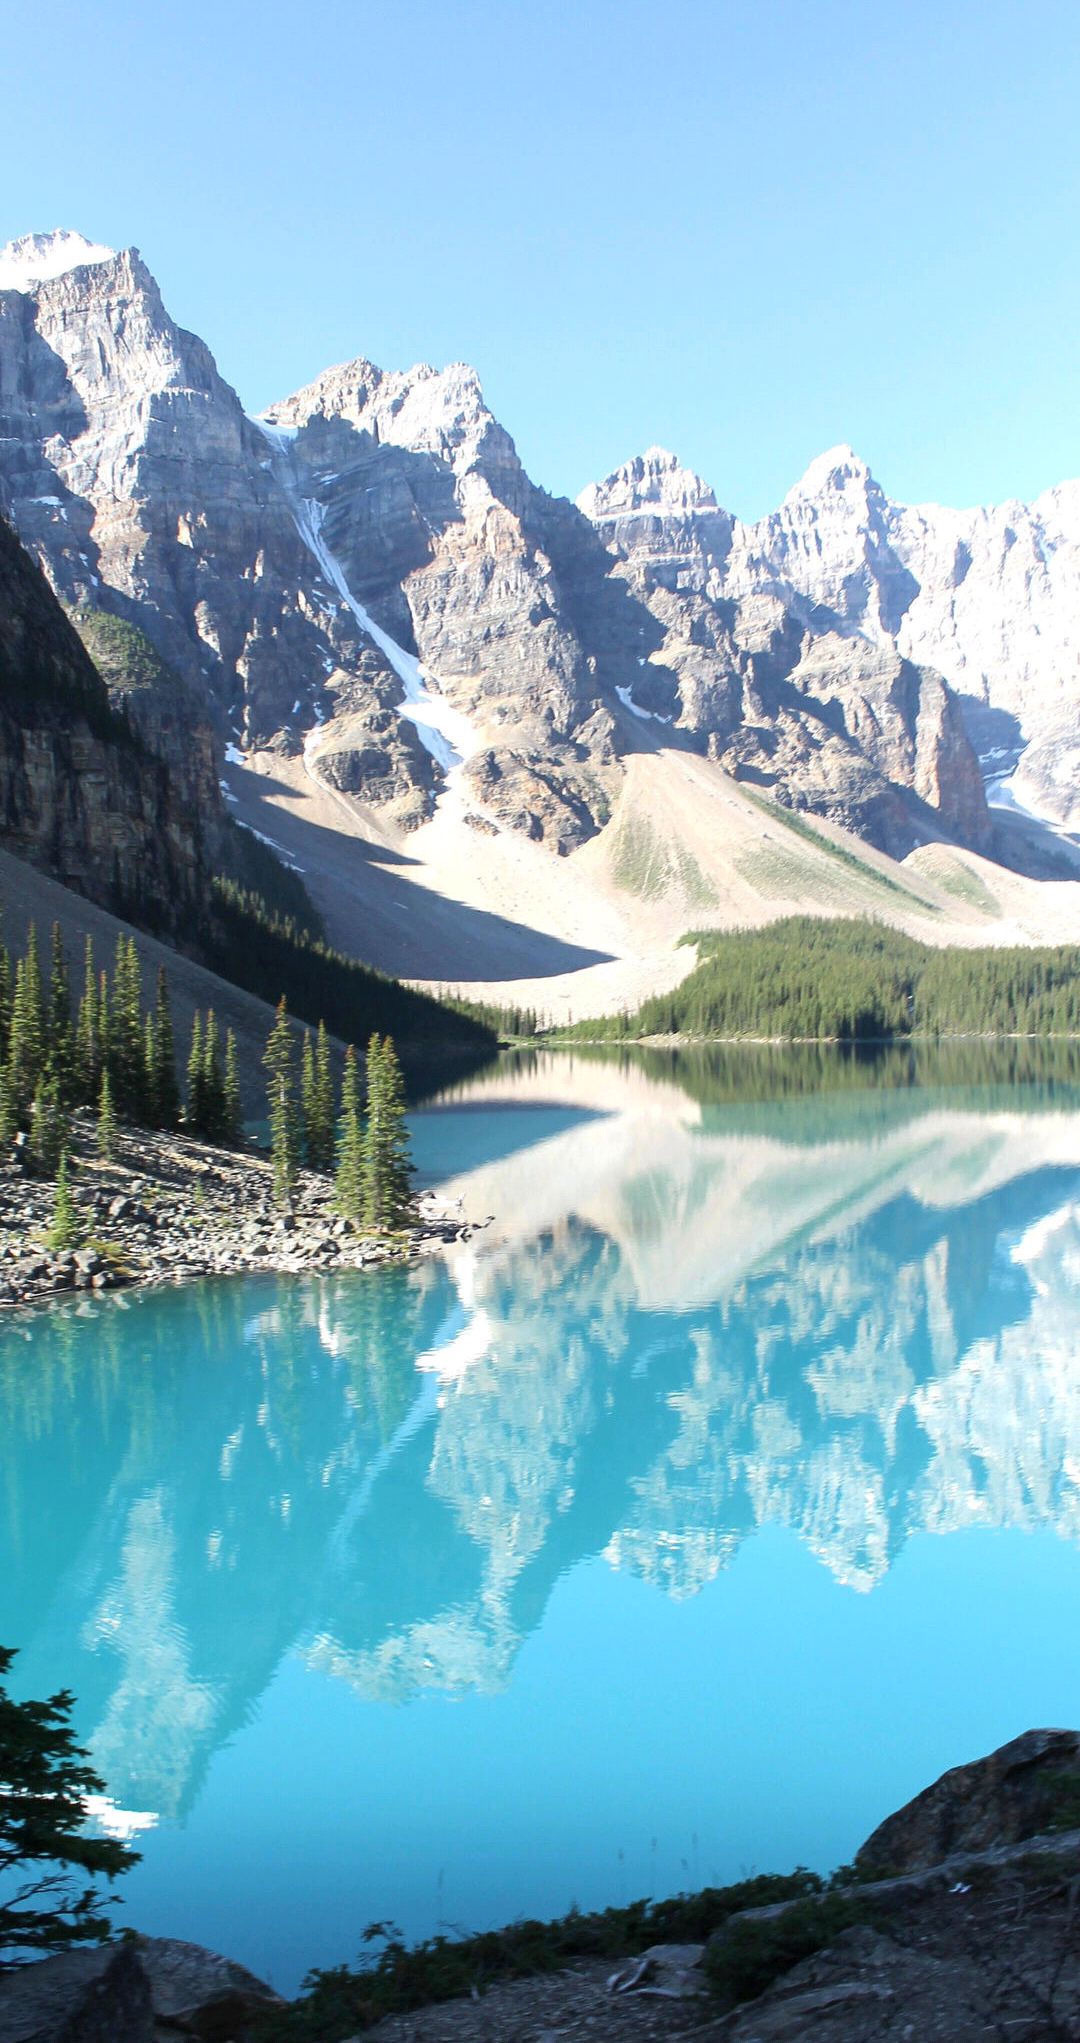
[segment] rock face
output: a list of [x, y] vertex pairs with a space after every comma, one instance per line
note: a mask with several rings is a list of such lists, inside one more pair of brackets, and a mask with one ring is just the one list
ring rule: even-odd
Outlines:
[[241, 1966], [203, 1947], [176, 1939], [135, 1937], [131, 1942], [63, 1953], [0, 1976], [0, 2043], [153, 2043], [182, 2034], [225, 2040], [245, 2033], [253, 2021], [284, 2005], [272, 1989]]
[[1027, 1732], [984, 1758], [952, 1769], [879, 1826], [859, 1850], [856, 1862], [861, 1872], [903, 1873], [922, 1870], [962, 1851], [980, 1851], [1003, 1844], [1011, 1845], [1048, 1830], [1074, 1828], [1080, 1815], [1080, 1735], [1076, 1731], [1039, 1729]]
[[108, 691], [44, 579], [7, 524], [0, 517], [0, 823], [6, 848], [38, 865], [97, 901], [167, 927], [176, 925], [201, 897], [205, 883], [207, 852], [203, 815], [174, 784], [165, 765], [110, 703]]
[[[617, 561], [615, 569], [660, 628], [659, 642], [640, 660], [629, 707], [687, 730], [729, 769], [796, 805], [827, 814], [899, 857], [940, 827], [983, 850], [991, 839], [981, 777], [954, 698], [937, 674], [902, 657], [885, 632], [874, 643], [862, 632], [866, 603], [844, 609], [802, 600], [794, 586], [759, 565], [744, 529], [718, 508], [710, 489], [662, 450], [651, 449], [578, 500]], [[815, 558], [812, 532], [796, 529], [790, 546], [806, 567]]]
[[[751, 525], [728, 519], [716, 589], [734, 601], [766, 596], [778, 601], [809, 630], [860, 636], [918, 666], [933, 669], [971, 704], [988, 705], [1015, 720], [1019, 736], [1040, 748], [1042, 758], [1032, 758], [1027, 788], [1059, 820], [1069, 821], [1074, 800], [1067, 770], [1054, 771], [1053, 754], [1064, 741], [1075, 747], [1080, 730], [1080, 483], [1065, 483], [1033, 501], [964, 511], [934, 505], [906, 506], [893, 503], [852, 448], [840, 445], [816, 459], [776, 512]], [[590, 516], [608, 509], [602, 500], [617, 477], [580, 499]], [[617, 525], [611, 534], [621, 547], [631, 535]]]
[[707, 752], [788, 802], [833, 816], [894, 853], [941, 833], [984, 849], [989, 831], [977, 768], [948, 688], [888, 633], [908, 583], [892, 590], [884, 539], [871, 546], [866, 601], [818, 615], [798, 585], [813, 551], [811, 505], [789, 578], [746, 555], [745, 535], [700, 481], [656, 449], [586, 494], [578, 508], [535, 487], [467, 366], [386, 373], [361, 358], [334, 370], [250, 421], [202, 342], [174, 324], [141, 257], [61, 235], [29, 237], [0, 254], [0, 499], [66, 603], [140, 624], [224, 737], [301, 756], [311, 773], [408, 827], [423, 822], [447, 788], [481, 830], [508, 827], [565, 852], [604, 825], [621, 782], [623, 756], [667, 742]]

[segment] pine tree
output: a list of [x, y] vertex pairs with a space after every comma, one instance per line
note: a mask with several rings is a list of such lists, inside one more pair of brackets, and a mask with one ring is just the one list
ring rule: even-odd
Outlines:
[[312, 1168], [328, 1174], [335, 1169], [335, 1127], [333, 1074], [328, 1034], [324, 1023], [320, 1021], [314, 1057], [314, 1080], [311, 1110], [307, 1125], [308, 1161]]
[[98, 976], [96, 1008], [97, 1054], [99, 1072], [108, 1066], [115, 1084], [115, 1074], [112, 1061], [111, 996], [107, 972], [102, 968]]
[[57, 1078], [63, 1105], [68, 1106], [75, 1104], [75, 1045], [70, 982], [60, 923], [54, 921], [51, 932], [51, 965], [47, 1012], [47, 1055], [50, 1068]]
[[262, 1060], [268, 1073], [267, 1090], [271, 1137], [271, 1156], [275, 1202], [280, 1206], [288, 1206], [297, 1171], [297, 1135], [292, 1068], [292, 1040], [285, 1000], [283, 996], [278, 1004], [275, 1022]]
[[202, 1021], [200, 1011], [196, 1010], [193, 1017], [191, 1046], [187, 1063], [186, 1084], [187, 1097], [185, 1116], [185, 1127], [190, 1134], [201, 1135], [204, 1131], [203, 1066]]
[[65, 1690], [39, 1700], [15, 1701], [6, 1682], [15, 1655], [11, 1649], [0, 1648], [0, 1864], [5, 1868], [4, 1889], [0, 1902], [0, 1973], [8, 1968], [13, 1953], [39, 1955], [106, 1938], [111, 1926], [101, 1910], [105, 1899], [92, 1883], [101, 1876], [111, 1883], [140, 1857], [121, 1843], [86, 1834], [89, 1798], [103, 1793], [105, 1784], [86, 1763], [87, 1755], [76, 1743], [70, 1723], [73, 1697]]
[[7, 1150], [11, 1144], [18, 1129], [18, 1120], [11, 1083], [9, 1065], [6, 1061], [0, 1069], [0, 1149]]
[[9, 1046], [13, 984], [11, 960], [6, 945], [0, 945], [0, 1062], [6, 1062]]
[[379, 1231], [396, 1229], [407, 1219], [410, 1206], [408, 1135], [405, 1126], [404, 1092], [400, 1069], [391, 1038], [370, 1037], [366, 1063], [367, 1091], [367, 1117], [364, 1134], [364, 1224]]
[[140, 1121], [144, 1115], [144, 1043], [141, 1007], [141, 978], [135, 940], [120, 933], [117, 939], [109, 1030], [110, 1062], [118, 1110], [123, 1117]]
[[231, 1146], [239, 1146], [243, 1139], [243, 1112], [235, 1034], [230, 1028], [226, 1037], [223, 1104], [223, 1126], [222, 1141]]
[[348, 1046], [343, 1073], [335, 1187], [335, 1200], [338, 1211], [346, 1218], [356, 1221], [363, 1220], [365, 1207], [365, 1162], [358, 1065], [354, 1047]]
[[100, 1089], [101, 1063], [98, 1021], [98, 989], [95, 968], [92, 938], [88, 935], [85, 941], [84, 968], [84, 987], [79, 1006], [75, 1039], [75, 1087], [77, 1103], [90, 1106], [96, 1101]]
[[58, 1251], [75, 1249], [81, 1245], [85, 1237], [82, 1221], [72, 1196], [68, 1180], [68, 1163], [66, 1152], [61, 1156], [57, 1173], [53, 1220], [46, 1239], [49, 1248]]
[[158, 969], [154, 1018], [154, 1068], [153, 1103], [157, 1126], [173, 1130], [178, 1124], [180, 1110], [180, 1095], [176, 1072], [174, 1039], [166, 973], [163, 966]]
[[153, 1016], [146, 1014], [143, 1021], [143, 1047], [141, 1088], [144, 1107], [144, 1117], [148, 1126], [156, 1128], [159, 1124], [156, 1101], [155, 1040]]
[[209, 1009], [207, 1015], [203, 1039], [201, 1095], [203, 1131], [208, 1141], [219, 1142], [223, 1139], [224, 1111], [224, 1085], [220, 1054], [218, 1026], [214, 1010]]
[[35, 926], [31, 923], [28, 933], [26, 954], [17, 964], [13, 1001], [8, 1062], [8, 1071], [14, 1112], [20, 1123], [28, 1111], [44, 1066], [44, 1018], [40, 967]]
[[303, 1040], [301, 1062], [300, 1103], [300, 1139], [304, 1160], [310, 1169], [315, 1167], [312, 1151], [313, 1139], [313, 1126], [316, 1116], [315, 1093], [315, 1069], [313, 1045], [310, 1031], [305, 1030]]
[[109, 1072], [107, 1068], [102, 1073], [96, 1125], [96, 1140], [98, 1153], [104, 1160], [109, 1160], [115, 1155], [118, 1137], [118, 1127]]
[[43, 1075], [39, 1079], [32, 1106], [29, 1149], [32, 1165], [36, 1174], [43, 1177], [55, 1176], [70, 1139], [70, 1119], [62, 1104], [59, 1081], [53, 1074]]

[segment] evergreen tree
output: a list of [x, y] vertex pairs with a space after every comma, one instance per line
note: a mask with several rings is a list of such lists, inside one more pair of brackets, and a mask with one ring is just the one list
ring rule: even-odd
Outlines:
[[91, 1770], [69, 1724], [73, 1698], [66, 1690], [42, 1700], [15, 1702], [5, 1683], [15, 1655], [11, 1649], [0, 1648], [0, 1863], [5, 1875], [0, 1907], [0, 1972], [8, 1965], [8, 1952], [44, 1954], [80, 1943], [100, 1943], [111, 1929], [101, 1911], [104, 1901], [91, 1883], [102, 1876], [111, 1882], [138, 1860], [139, 1855], [115, 1840], [86, 1835], [88, 1798], [104, 1792], [104, 1782]]
[[69, 1187], [66, 1151], [60, 1159], [57, 1175], [53, 1220], [47, 1237], [47, 1246], [54, 1251], [65, 1251], [78, 1248], [85, 1238], [85, 1231]]
[[113, 1098], [111, 1080], [107, 1067], [102, 1073], [96, 1125], [96, 1142], [99, 1155], [108, 1161], [115, 1155], [118, 1137], [118, 1125]]
[[127, 938], [121, 933], [117, 939], [109, 1028], [110, 1064], [118, 1110], [125, 1119], [142, 1120], [144, 1112], [144, 1042], [141, 1006], [141, 976], [134, 938]]
[[176, 1071], [174, 1039], [166, 973], [163, 966], [158, 969], [154, 1018], [154, 1057], [153, 1102], [157, 1126], [172, 1130], [177, 1126], [180, 1112], [180, 1097]]
[[278, 1003], [275, 1022], [262, 1060], [268, 1073], [267, 1091], [271, 1138], [274, 1201], [280, 1206], [288, 1206], [297, 1171], [297, 1134], [292, 1070], [292, 1040], [284, 996]]
[[99, 1071], [107, 1066], [112, 1070], [111, 996], [107, 972], [102, 968], [98, 975], [96, 1008], [97, 1052]]
[[79, 1005], [75, 1041], [75, 1084], [76, 1098], [79, 1104], [90, 1105], [96, 1101], [100, 1088], [102, 1058], [100, 1045], [98, 1015], [98, 990], [92, 939], [88, 934], [85, 941], [83, 993]]
[[58, 1080], [61, 1098], [65, 1106], [74, 1105], [76, 1096], [75, 1071], [75, 1045], [70, 982], [60, 923], [54, 921], [51, 932], [51, 965], [47, 1011], [47, 1054], [50, 1068]]
[[11, 1018], [12, 992], [12, 969], [10, 957], [6, 945], [0, 945], [0, 1062], [6, 1062], [9, 1045]]
[[204, 1132], [203, 1063], [202, 1021], [200, 1012], [196, 1008], [193, 1018], [191, 1046], [187, 1063], [186, 1084], [187, 1097], [185, 1116], [185, 1126], [189, 1133], [200, 1135]]
[[207, 1014], [204, 1032], [201, 1093], [202, 1113], [202, 1131], [208, 1141], [222, 1142], [225, 1115], [224, 1104], [224, 1083], [221, 1064], [218, 1025], [214, 1011], [210, 1009]]
[[335, 1198], [338, 1211], [349, 1220], [362, 1221], [365, 1209], [365, 1162], [358, 1065], [354, 1048], [348, 1046], [343, 1073], [335, 1187]]
[[391, 1038], [371, 1036], [366, 1061], [367, 1092], [367, 1116], [364, 1134], [364, 1224], [381, 1232], [401, 1226], [408, 1217], [410, 1205], [410, 1170], [403, 1087], [400, 1069]]
[[316, 1116], [315, 1093], [315, 1067], [313, 1045], [310, 1031], [305, 1030], [303, 1040], [301, 1062], [300, 1103], [300, 1138], [303, 1157], [309, 1168], [315, 1168], [312, 1152], [313, 1136], [313, 1124]]
[[6, 1150], [11, 1144], [18, 1129], [18, 1121], [11, 1081], [9, 1064], [6, 1060], [0, 1070], [0, 1148]]
[[62, 1103], [59, 1080], [50, 1073], [40, 1076], [35, 1092], [32, 1109], [29, 1150], [34, 1172], [43, 1177], [55, 1176], [70, 1139], [70, 1121]]
[[13, 1000], [8, 1062], [9, 1079], [14, 1112], [20, 1124], [28, 1111], [44, 1066], [45, 1031], [40, 967], [35, 926], [30, 923], [26, 953], [17, 965]]
[[230, 1146], [239, 1146], [243, 1139], [243, 1113], [235, 1034], [230, 1028], [226, 1037], [223, 1102], [223, 1129], [222, 1140]]
[[143, 1047], [141, 1088], [144, 1106], [144, 1116], [148, 1127], [160, 1126], [156, 1102], [155, 1035], [153, 1018], [148, 1012], [143, 1019]]
[[335, 1167], [335, 1127], [333, 1075], [329, 1039], [325, 1024], [320, 1021], [314, 1057], [314, 1078], [311, 1107], [307, 1125], [308, 1163], [314, 1169], [329, 1174]]

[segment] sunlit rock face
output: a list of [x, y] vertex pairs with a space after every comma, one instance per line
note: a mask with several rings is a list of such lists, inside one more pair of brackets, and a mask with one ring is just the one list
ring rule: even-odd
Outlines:
[[557, 1105], [559, 1133], [537, 1132], [448, 1188], [470, 1210], [499, 1216], [445, 1265], [284, 1285], [253, 1280], [62, 1310], [7, 1331], [0, 1345], [0, 1467], [11, 1506], [0, 1552], [7, 1627], [23, 1648], [28, 1693], [60, 1655], [87, 1715], [87, 1737], [119, 1810], [182, 1819], [218, 1746], [238, 1729], [290, 1651], [372, 1701], [496, 1692], [511, 1682], [521, 1645], [542, 1621], [556, 1584], [584, 1561], [627, 1571], [674, 1600], [702, 1594], [764, 1528], [786, 1528], [848, 1592], [872, 1593], [911, 1538], [978, 1527], [1080, 1533], [1080, 1115], [1066, 1102], [1025, 1112], [1022, 1092], [953, 1107], [910, 1090], [730, 1106], [700, 1102], [612, 1065], [536, 1059], [520, 1100]]
[[981, 779], [957, 706], [925, 651], [918, 666], [903, 656], [885, 621], [899, 614], [907, 584], [887, 559], [883, 498], [867, 472], [845, 468], [837, 495], [839, 534], [824, 551], [818, 534], [816, 500], [794, 492], [781, 511], [758, 527], [744, 527], [717, 506], [712, 490], [662, 449], [653, 449], [584, 492], [579, 501], [615, 559], [614, 572], [649, 610], [663, 639], [643, 649], [633, 699], [640, 710], [693, 732], [722, 763], [800, 806], [828, 815], [900, 856], [920, 839], [917, 812], [897, 790], [910, 790], [947, 831], [984, 849], [990, 840]]
[[[624, 756], [672, 743], [706, 752], [793, 806], [827, 814], [895, 854], [942, 833], [983, 847], [988, 831], [978, 772], [953, 701], [925, 648], [916, 655], [887, 636], [904, 588], [880, 597], [884, 540], [871, 546], [864, 594], [819, 614], [798, 580], [814, 551], [811, 500], [774, 535], [779, 566], [764, 565], [704, 483], [656, 448], [569, 504], [534, 485], [467, 365], [386, 372], [361, 358], [331, 370], [250, 420], [202, 341], [175, 324], [143, 259], [63, 233], [29, 237], [0, 253], [0, 501], [68, 604], [115, 611], [139, 623], [235, 744], [294, 756], [321, 780], [406, 828], [421, 824], [448, 791], [486, 830], [507, 828], [566, 853], [602, 828], [621, 789]], [[871, 501], [867, 484], [833, 547], [841, 554]]]
[[932, 665], [954, 688], [1015, 714], [1028, 731], [1080, 693], [1080, 485], [1065, 482], [1034, 500], [968, 510], [894, 503], [885, 494], [862, 458], [842, 445], [816, 459], [776, 512], [752, 525], [734, 527], [728, 572], [730, 592], [769, 592], [819, 627], [823, 615], [879, 644], [893, 644], [907, 659]]

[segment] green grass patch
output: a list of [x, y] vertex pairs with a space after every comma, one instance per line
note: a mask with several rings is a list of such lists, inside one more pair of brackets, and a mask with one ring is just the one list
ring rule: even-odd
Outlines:
[[863, 884], [906, 900], [924, 914], [941, 914], [939, 906], [904, 883], [874, 868], [845, 846], [840, 845], [813, 826], [802, 812], [789, 810], [759, 793], [743, 782], [738, 782], [740, 793], [775, 824], [791, 832], [842, 867]]
[[1002, 914], [1001, 905], [979, 875], [961, 864], [950, 861], [943, 869], [934, 871], [932, 877], [936, 886], [965, 905], [999, 919]]
[[697, 860], [676, 835], [660, 837], [647, 818], [627, 817], [618, 827], [610, 858], [612, 877], [620, 888], [644, 900], [660, 899], [673, 888], [680, 889], [691, 906], [705, 908], [716, 905], [719, 897]]

